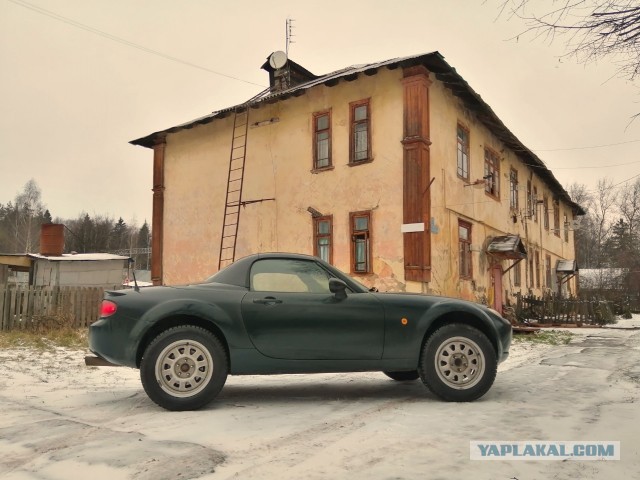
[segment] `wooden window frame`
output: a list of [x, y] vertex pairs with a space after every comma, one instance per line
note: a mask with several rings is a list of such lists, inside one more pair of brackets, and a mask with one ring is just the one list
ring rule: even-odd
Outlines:
[[[459, 219], [458, 220], [458, 256], [459, 266], [458, 270], [460, 279], [467, 280], [471, 280], [473, 277], [473, 263], [471, 254], [472, 234], [472, 223]], [[466, 229], [468, 233], [468, 238], [464, 241], [460, 236], [460, 229]], [[466, 257], [468, 267], [468, 271], [463, 271], [463, 264], [464, 266], [463, 256]]]
[[[485, 188], [485, 193], [495, 199], [500, 201], [500, 159], [497, 153], [492, 149], [488, 147], [484, 147], [484, 166]], [[490, 174], [492, 178], [487, 178]]]
[[514, 272], [514, 286], [521, 286], [522, 281], [521, 278], [521, 262], [517, 260], [517, 263], [512, 267]]
[[527, 206], [526, 204], [527, 210], [527, 215], [529, 218], [533, 218], [533, 204], [532, 189], [532, 185], [531, 180], [527, 180]]
[[550, 289], [552, 287], [551, 264], [551, 256], [546, 254], [545, 259], [545, 279], [546, 287]]
[[[460, 123], [458, 123], [456, 133], [456, 149], [457, 171], [457, 176], [468, 183], [470, 180], [470, 130]], [[461, 143], [460, 131], [464, 132], [464, 137]], [[462, 174], [461, 171], [461, 163], [463, 163], [462, 168]], [[466, 165], [466, 177], [464, 172]]]
[[548, 198], [547, 196], [543, 196], [543, 221], [544, 229], [548, 231], [549, 229], [549, 207]]
[[510, 208], [515, 211], [517, 211], [519, 207], [518, 184], [519, 186], [518, 179], [518, 171], [512, 167], [510, 170]]
[[[349, 212], [350, 230], [350, 270], [352, 275], [365, 275], [373, 273], [372, 264], [372, 212], [370, 211]], [[366, 241], [366, 266], [365, 270], [357, 270], [356, 261], [356, 239], [357, 239], [363, 236]], [[367, 218], [367, 230], [355, 230], [355, 220], [362, 217]]]
[[559, 237], [560, 237], [560, 210], [559, 201], [554, 199], [553, 204], [554, 228], [554, 234]]
[[[325, 238], [329, 238], [329, 257], [326, 261], [331, 264], [333, 264], [333, 215], [325, 215], [327, 216], [313, 217], [313, 248], [314, 256], [321, 258], [319, 254], [319, 245], [318, 243], [320, 239]], [[319, 223], [325, 221], [329, 221], [329, 234], [319, 234]]]
[[535, 270], [535, 286], [536, 288], [540, 288], [541, 284], [541, 280], [540, 259], [540, 255], [539, 251], [536, 250], [534, 254]]
[[569, 241], [569, 224], [568, 215], [565, 214], [564, 217], [564, 241], [567, 242]]
[[[371, 162], [373, 159], [371, 149], [371, 111], [370, 98], [365, 99], [350, 103], [350, 130], [349, 143], [350, 141], [349, 150], [349, 165], [353, 166]], [[366, 124], [367, 140], [367, 153], [366, 158], [360, 159], [355, 159], [355, 127], [362, 124]], [[366, 120], [355, 121], [355, 109], [362, 106], [367, 106], [367, 116]]]
[[538, 223], [538, 205], [537, 194], [538, 196], [537, 186], [533, 185], [532, 196], [532, 200], [533, 208], [532, 215], [534, 222]]
[[[331, 109], [313, 113], [312, 117], [313, 133], [313, 167], [312, 171], [316, 172], [334, 169], [333, 168], [332, 157], [332, 122]], [[327, 132], [328, 136], [328, 165], [322, 166], [318, 166], [318, 134]], [[328, 129], [318, 130], [318, 119], [325, 116], [328, 116]]]

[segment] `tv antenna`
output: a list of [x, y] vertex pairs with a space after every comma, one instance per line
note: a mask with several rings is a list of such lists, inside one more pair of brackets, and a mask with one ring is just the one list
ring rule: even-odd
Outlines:
[[295, 43], [292, 39], [293, 35], [294, 37], [293, 30], [293, 25], [294, 19], [290, 18], [286, 18], [286, 30], [285, 28], [286, 41], [285, 52], [288, 58], [289, 52], [289, 48], [291, 43]]

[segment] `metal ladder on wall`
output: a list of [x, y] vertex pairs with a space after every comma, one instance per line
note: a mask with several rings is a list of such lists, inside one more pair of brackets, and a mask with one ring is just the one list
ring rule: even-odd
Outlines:
[[247, 144], [247, 138], [249, 123], [249, 105], [237, 106], [234, 113], [234, 121], [232, 135], [232, 143], [230, 156], [226, 196], [220, 245], [218, 270], [220, 270], [235, 260], [235, 255], [240, 215], [240, 209], [243, 205], [242, 196]]

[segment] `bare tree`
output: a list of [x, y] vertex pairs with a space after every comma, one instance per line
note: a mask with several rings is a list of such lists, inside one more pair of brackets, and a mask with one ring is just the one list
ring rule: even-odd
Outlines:
[[620, 213], [627, 224], [632, 235], [638, 234], [638, 230], [640, 227], [640, 180], [637, 180], [634, 184], [629, 183], [620, 188], [619, 194], [616, 203]]
[[590, 268], [597, 263], [596, 257], [598, 251], [594, 225], [593, 212], [594, 199], [592, 195], [584, 184], [573, 183], [566, 188], [573, 201], [583, 207], [586, 213], [581, 219], [579, 227], [574, 228], [575, 247], [577, 264], [582, 268]]
[[596, 247], [597, 245], [596, 267], [601, 268], [606, 262], [606, 258], [605, 245], [610, 235], [615, 222], [612, 218], [615, 214], [615, 209], [618, 196], [618, 190], [613, 189], [613, 183], [611, 179], [606, 178], [598, 180], [593, 206], [593, 215], [595, 231]]
[[610, 58], [619, 68], [618, 72], [620, 76], [633, 80], [640, 74], [640, 2], [636, 0], [553, 0], [545, 2], [522, 0], [501, 0], [501, 14], [518, 17], [524, 20], [527, 27], [523, 34], [530, 34], [537, 38], [542, 38], [552, 41], [561, 35], [567, 42], [566, 55], [575, 57], [581, 63], [593, 62], [605, 57]]
[[38, 233], [44, 212], [44, 207], [41, 200], [41, 191], [34, 179], [30, 179], [25, 185], [22, 192], [15, 197], [15, 207], [16, 211], [15, 220], [15, 231], [14, 229], [16, 251], [21, 250], [30, 254], [38, 245]]

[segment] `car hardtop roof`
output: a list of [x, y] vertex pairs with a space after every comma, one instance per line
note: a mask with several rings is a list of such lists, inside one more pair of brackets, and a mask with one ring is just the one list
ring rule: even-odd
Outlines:
[[294, 259], [312, 261], [319, 263], [343, 280], [353, 289], [357, 291], [367, 291], [367, 288], [357, 283], [347, 275], [318, 257], [310, 255], [297, 253], [276, 252], [261, 253], [251, 254], [241, 258], [218, 272], [208, 279], [208, 282], [220, 283], [245, 287], [249, 286], [249, 271], [250, 267], [256, 260], [263, 259]]

